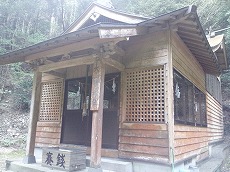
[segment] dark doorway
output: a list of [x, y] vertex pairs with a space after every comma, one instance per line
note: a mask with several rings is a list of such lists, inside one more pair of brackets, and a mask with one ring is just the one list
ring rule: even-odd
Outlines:
[[[65, 87], [65, 94], [63, 115], [62, 124], [62, 128], [61, 143], [67, 144], [71, 144], [82, 145], [90, 146], [91, 142], [92, 117], [92, 113], [89, 109], [90, 105], [90, 98], [91, 84], [92, 78], [88, 76], [88, 79], [84, 78], [80, 78], [68, 80], [66, 80]], [[104, 91], [104, 97], [103, 108], [104, 106], [103, 115], [103, 123], [102, 146], [103, 148], [107, 148], [118, 149], [118, 119], [119, 111], [118, 113], [119, 105], [119, 96], [120, 76], [117, 72], [116, 74], [108, 74], [105, 76]]]

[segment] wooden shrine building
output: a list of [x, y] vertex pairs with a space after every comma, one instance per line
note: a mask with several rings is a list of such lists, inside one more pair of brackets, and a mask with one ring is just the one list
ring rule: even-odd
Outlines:
[[0, 65], [21, 62], [27, 62], [34, 66], [34, 75], [30, 114], [30, 119], [25, 162], [30, 163], [35, 162], [34, 153], [34, 147], [57, 147], [61, 144], [84, 145], [88, 147], [91, 168], [100, 169], [101, 165], [101, 157], [109, 157], [132, 160], [135, 169], [135, 164], [162, 165], [162, 169], [168, 170], [177, 166], [186, 166], [186, 163], [202, 161], [210, 155], [210, 146], [223, 140], [223, 115], [222, 110], [220, 77], [222, 70], [228, 68], [223, 36], [207, 39], [199, 20], [195, 6], [191, 6], [154, 18], [147, 18], [128, 14], [93, 3], [63, 34], [58, 37], [0, 56]]

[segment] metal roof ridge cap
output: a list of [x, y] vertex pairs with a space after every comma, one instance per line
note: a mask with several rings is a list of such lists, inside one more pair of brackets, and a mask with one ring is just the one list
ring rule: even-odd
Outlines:
[[112, 11], [116, 13], [118, 13], [133, 17], [141, 18], [145, 19], [149, 19], [151, 18], [146, 16], [140, 15], [129, 13], [127, 13], [123, 11], [119, 10], [115, 8], [110, 8], [99, 3], [95, 2], [92, 3], [102, 8]]

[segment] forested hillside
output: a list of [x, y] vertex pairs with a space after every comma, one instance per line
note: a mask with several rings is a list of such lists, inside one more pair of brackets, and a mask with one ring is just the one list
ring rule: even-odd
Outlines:
[[[0, 54], [28, 46], [59, 35], [88, 7], [92, 0], [0, 0]], [[111, 6], [122, 11], [153, 17], [193, 4], [197, 6], [200, 19], [204, 29], [207, 34], [214, 31], [218, 31], [216, 34], [225, 34], [226, 36], [227, 50], [229, 56], [230, 54], [230, 29], [219, 31], [218, 30], [224, 29], [230, 27], [230, 0], [167, 0], [163, 1], [159, 0], [99, 0], [96, 2]], [[32, 81], [31, 68], [26, 64], [20, 63], [18, 64], [0, 66], [0, 76], [1, 80], [0, 85], [0, 105], [9, 101], [12, 105], [12, 109], [23, 110], [29, 110], [29, 104]], [[225, 110], [230, 110], [230, 70], [223, 72], [222, 81], [224, 105]]]

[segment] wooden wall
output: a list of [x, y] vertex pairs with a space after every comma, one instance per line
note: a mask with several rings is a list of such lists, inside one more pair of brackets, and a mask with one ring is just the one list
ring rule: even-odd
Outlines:
[[175, 151], [174, 149], [175, 161], [179, 161], [190, 157], [195, 155], [204, 154], [208, 155], [208, 135], [207, 128], [203, 127], [187, 126], [179, 125], [175, 125], [174, 130], [175, 136], [174, 145]]
[[61, 122], [40, 122], [40, 120], [37, 124], [36, 137], [36, 147], [48, 147], [55, 146], [55, 147], [59, 146], [60, 142], [61, 130]]
[[171, 43], [172, 47], [173, 63], [173, 67], [185, 77], [193, 83], [198, 88], [205, 93], [205, 74], [201, 66], [194, 56], [192, 55], [190, 51], [186, 46], [175, 32], [172, 32], [172, 41]]
[[51, 76], [44, 74], [42, 80], [42, 88], [41, 99], [39, 116], [39, 120], [37, 123], [36, 135], [35, 146], [38, 147], [42, 147], [59, 146], [60, 142], [61, 132], [61, 120], [63, 108], [63, 102], [64, 84], [62, 79]]
[[197, 127], [185, 125], [175, 125], [174, 131], [175, 135], [174, 145], [175, 149], [174, 151], [175, 157], [175, 161], [179, 161], [186, 158], [196, 155], [198, 155], [197, 160], [200, 160], [208, 156], [208, 146], [210, 142], [216, 141], [221, 139], [223, 135], [222, 110], [221, 105], [209, 94], [207, 92], [205, 88], [205, 74], [202, 68], [195, 58], [188, 49], [176, 33], [173, 33], [172, 36], [172, 42], [171, 42], [173, 54], [173, 67], [185, 77], [189, 80], [203, 92], [206, 94], [207, 121], [208, 125], [207, 127]]
[[[169, 48], [171, 46], [173, 60], [172, 58], [173, 67], [190, 81], [197, 87], [206, 94], [208, 127], [199, 127], [180, 125], [174, 125], [174, 153], [176, 162], [192, 156], [199, 155], [197, 159], [202, 159], [208, 156], [208, 144], [214, 142], [221, 140], [223, 135], [223, 126], [222, 107], [211, 95], [206, 92], [205, 85], [205, 74], [202, 68], [195, 58], [188, 49], [176, 33], [173, 32], [171, 36], [171, 44], [169, 45], [166, 31], [163, 31], [141, 36], [132, 37], [128, 42], [124, 44], [125, 56], [122, 60], [129, 72], [131, 69], [150, 68], [156, 66], [167, 66], [169, 57]], [[145, 160], [164, 163], [168, 163], [169, 161], [169, 135], [167, 121], [162, 123], [132, 122], [125, 122], [126, 112], [126, 105], [125, 101], [126, 97], [126, 71], [123, 71], [121, 75], [121, 91], [119, 127], [119, 141], [118, 156], [122, 158]], [[36, 142], [36, 146], [59, 145], [61, 132], [61, 122], [38, 122]], [[73, 67], [66, 70], [66, 79], [85, 77], [86, 73], [86, 66], [80, 66], [78, 67]], [[107, 67], [106, 73], [118, 72], [115, 69]], [[89, 76], [92, 72], [91, 70]], [[48, 80], [46, 76], [46, 81]]]
[[[126, 106], [125, 102], [126, 96], [126, 81], [125, 72], [123, 72], [122, 75], [121, 105], [121, 111], [119, 128], [119, 157], [133, 159], [146, 160], [164, 163], [168, 163], [169, 155], [169, 149], [168, 130], [167, 126], [164, 122], [159, 124], [155, 123], [140, 122], [134, 123], [125, 121], [126, 112], [125, 110]], [[168, 40], [164, 32], [159, 32], [154, 34], [131, 38], [128, 45], [125, 46], [126, 54], [123, 60], [123, 62], [129, 70], [140, 68], [144, 68], [148, 67], [164, 65], [168, 62]]]
[[[175, 161], [183, 160], [182, 159], [190, 157], [190, 156], [202, 153], [207, 154], [208, 150], [208, 135], [207, 128], [189, 126], [181, 125], [175, 125], [174, 130], [175, 136], [174, 145], [175, 151], [174, 149]], [[188, 49], [176, 33], [173, 32], [171, 36], [172, 36], [171, 43], [172, 47], [173, 63], [173, 67], [185, 77], [189, 80], [195, 85], [202, 91], [205, 93], [205, 74], [202, 68], [195, 58]]]
[[163, 65], [167, 63], [168, 61], [168, 40], [166, 36], [166, 32], [156, 32], [156, 33], [140, 36], [130, 38], [128, 45], [125, 46], [126, 55], [123, 59], [123, 63], [125, 64], [126, 68], [136, 68], [147, 67]]
[[223, 112], [222, 105], [208, 93], [207, 94], [207, 117], [208, 133], [209, 133], [208, 137], [209, 143], [213, 143], [221, 140], [222, 139], [223, 139], [224, 128], [223, 119]]
[[119, 134], [119, 157], [133, 159], [146, 160], [158, 162], [163, 163], [167, 163], [169, 154], [168, 153], [168, 135], [167, 126], [164, 124], [149, 124], [127, 123], [123, 123], [121, 126]]
[[[61, 107], [56, 107], [61, 110], [60, 117], [60, 121], [53, 121], [49, 119], [50, 120], [44, 121], [38, 121], [37, 125], [36, 136], [36, 146], [39, 147], [55, 146], [59, 146], [60, 142], [61, 134], [61, 116], [63, 108], [64, 88], [64, 83], [63, 86], [63, 90], [62, 95], [55, 95], [55, 97], [51, 99], [53, 100], [58, 97], [56, 96], [61, 96], [62, 98], [61, 103], [62, 101]], [[64, 79], [81, 78], [86, 76], [86, 65], [81, 65], [83, 66], [78, 66], [60, 70], [59, 72], [63, 73], [67, 77]], [[46, 73], [43, 73], [42, 82], [45, 83], [50, 83], [55, 82], [60, 80], [60, 78]], [[107, 66], [106, 67], [106, 73], [111, 73], [118, 72], [117, 70], [111, 67]], [[45, 106], [47, 111], [50, 112], [50, 116], [52, 116], [53, 115], [52, 110], [50, 106]], [[92, 74], [92, 66], [91, 64], [89, 72], [89, 76], [93, 75]], [[46, 115], [47, 119], [49, 118], [49, 115]], [[53, 103], [46, 102], [50, 104], [49, 105]], [[49, 109], [46, 108], [48, 107]]]

